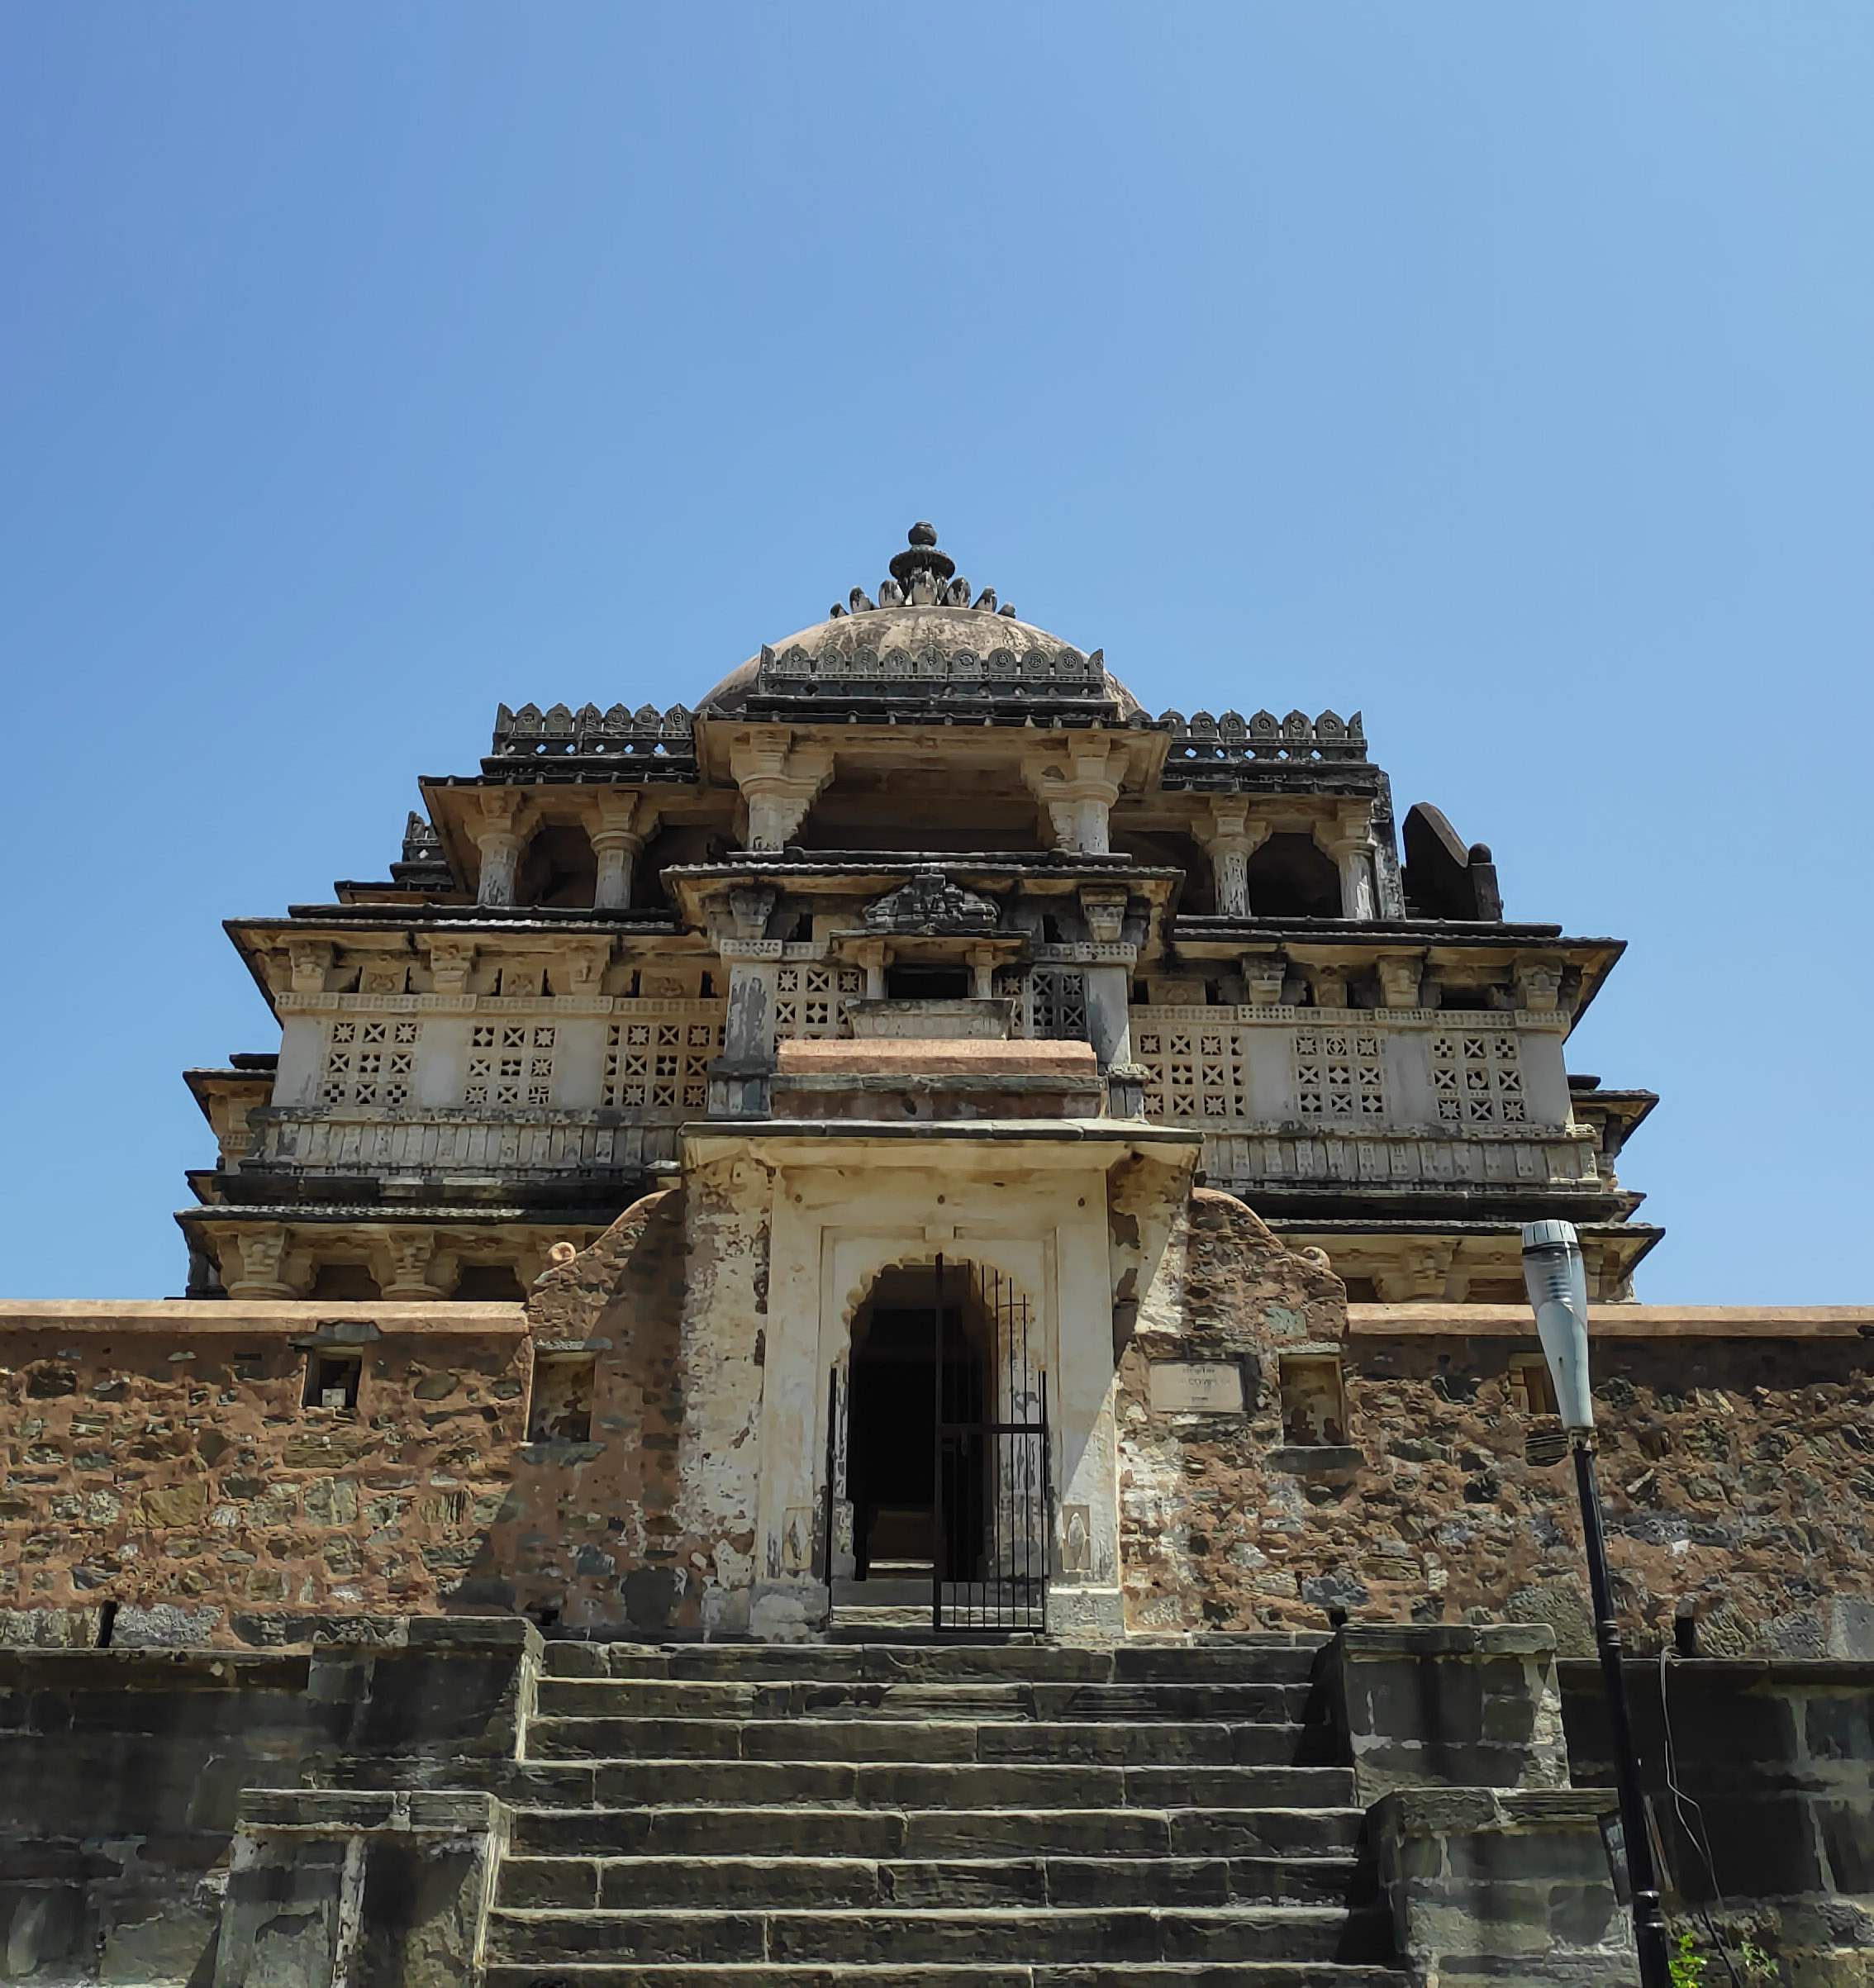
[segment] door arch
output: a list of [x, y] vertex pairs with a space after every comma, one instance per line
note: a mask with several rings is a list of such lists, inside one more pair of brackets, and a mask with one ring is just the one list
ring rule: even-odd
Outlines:
[[[1043, 1629], [1053, 1528], [1046, 1377], [1039, 1315], [1028, 1295], [995, 1267], [937, 1257], [933, 1262], [892, 1263], [878, 1272], [853, 1310], [846, 1359], [830, 1377], [827, 1496], [832, 1514], [828, 1571], [836, 1612], [844, 1588], [849, 1602], [928, 1584], [935, 1629]], [[849, 1567], [850, 1587], [833, 1577]]]

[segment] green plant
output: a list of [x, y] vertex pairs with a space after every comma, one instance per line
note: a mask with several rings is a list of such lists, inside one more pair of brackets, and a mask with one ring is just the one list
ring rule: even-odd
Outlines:
[[1677, 1936], [1673, 1952], [1669, 1959], [1669, 1972], [1672, 1988], [1702, 1988], [1708, 1965], [1707, 1959], [1698, 1952], [1695, 1936], [1689, 1929], [1681, 1929]]
[[1753, 1981], [1772, 1982], [1777, 1978], [1778, 1968], [1774, 1957], [1754, 1940], [1746, 1936], [1738, 1948], [1738, 1957], [1745, 1976]]

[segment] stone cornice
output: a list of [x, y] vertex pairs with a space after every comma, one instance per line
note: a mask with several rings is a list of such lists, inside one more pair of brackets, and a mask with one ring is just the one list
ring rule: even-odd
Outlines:
[[[1610, 1303], [1590, 1307], [1590, 1337], [1605, 1339], [1874, 1339], [1874, 1306], [1696, 1306]], [[1348, 1306], [1349, 1334], [1363, 1337], [1510, 1337], [1538, 1344], [1534, 1317], [1524, 1305], [1427, 1301], [1396, 1304], [1353, 1303]]]

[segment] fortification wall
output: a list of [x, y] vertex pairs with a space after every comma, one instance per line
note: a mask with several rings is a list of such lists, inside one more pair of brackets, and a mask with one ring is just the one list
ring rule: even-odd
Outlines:
[[[647, 1199], [537, 1286], [529, 1306], [237, 1304], [14, 1306], [0, 1310], [0, 1638], [25, 1643], [280, 1647], [303, 1642], [312, 1618], [519, 1610], [556, 1629], [690, 1636], [746, 1634], [762, 1468], [763, 1364], [769, 1332], [765, 1186], [728, 1167]], [[1325, 1626], [1331, 1619], [1552, 1623], [1565, 1653], [1591, 1647], [1572, 1473], [1523, 1461], [1539, 1356], [1520, 1307], [1348, 1306], [1325, 1263], [1287, 1250], [1240, 1201], [1202, 1189], [1191, 1197], [1141, 1295], [1120, 1275], [1112, 1318], [1121, 1573], [1129, 1629], [1145, 1633]], [[1698, 1648], [1715, 1655], [1874, 1656], [1874, 1313], [1695, 1313], [1603, 1306], [1596, 1351], [1611, 1557], [1631, 1647], [1657, 1648], [1689, 1614]]]

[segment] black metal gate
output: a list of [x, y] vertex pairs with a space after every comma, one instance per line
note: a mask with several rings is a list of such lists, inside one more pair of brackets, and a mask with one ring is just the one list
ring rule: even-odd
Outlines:
[[935, 1404], [932, 1626], [937, 1633], [1044, 1630], [1053, 1530], [1046, 1372], [1031, 1358], [1030, 1301], [996, 1270], [963, 1265], [963, 1302], [948, 1301], [944, 1260], [935, 1261], [932, 1297]]

